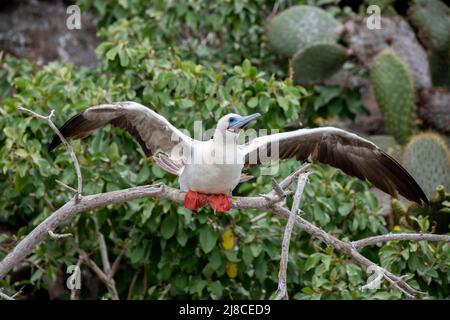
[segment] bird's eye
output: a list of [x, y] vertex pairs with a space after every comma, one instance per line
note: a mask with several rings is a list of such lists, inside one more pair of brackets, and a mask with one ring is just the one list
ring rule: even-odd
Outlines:
[[236, 121], [236, 118], [232, 117], [229, 118], [229, 123], [232, 123]]

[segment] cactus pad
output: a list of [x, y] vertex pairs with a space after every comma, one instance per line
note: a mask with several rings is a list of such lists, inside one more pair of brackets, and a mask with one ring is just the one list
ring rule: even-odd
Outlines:
[[413, 137], [405, 148], [403, 156], [403, 164], [408, 171], [416, 180], [423, 189], [425, 193], [429, 196], [435, 191], [438, 185], [443, 185], [446, 190], [450, 190], [450, 152], [444, 140], [440, 135], [433, 133], [422, 133]]
[[319, 42], [324, 43], [335, 43], [338, 37], [338, 33], [334, 31], [341, 24], [329, 14], [320, 8], [304, 5], [298, 5], [290, 8], [280, 13], [271, 20], [268, 25], [267, 32], [270, 44], [275, 51], [286, 56], [292, 56], [298, 51], [304, 49], [311, 44]]
[[307, 84], [323, 80], [331, 76], [339, 70], [345, 62], [347, 58], [347, 52], [345, 48], [339, 45], [335, 44], [322, 43], [318, 44], [312, 45], [300, 51], [293, 57], [292, 64], [294, 82], [297, 84]]
[[405, 63], [392, 51], [388, 50], [384, 50], [374, 58], [370, 76], [376, 100], [380, 109], [389, 132], [401, 144], [405, 144], [413, 131], [413, 125], [415, 118], [415, 91], [411, 74]]

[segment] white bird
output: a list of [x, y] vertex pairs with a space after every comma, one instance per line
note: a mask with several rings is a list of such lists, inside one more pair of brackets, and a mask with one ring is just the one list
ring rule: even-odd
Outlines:
[[[368, 180], [381, 190], [395, 197], [399, 193], [408, 199], [420, 204], [429, 202], [422, 189], [406, 170], [396, 161], [371, 142], [359, 136], [340, 129], [329, 127], [310, 129], [301, 129], [289, 132], [274, 134], [256, 138], [245, 144], [238, 144], [238, 136], [242, 128], [261, 114], [245, 116], [230, 114], [223, 116], [218, 122], [212, 139], [205, 141], [195, 140], [184, 134], [163, 117], [147, 107], [135, 102], [117, 102], [90, 107], [72, 117], [59, 129], [64, 137], [78, 139], [88, 136], [96, 129], [109, 123], [130, 133], [139, 143], [147, 156], [153, 156], [157, 164], [167, 171], [179, 176], [180, 189], [187, 192], [185, 199], [185, 206], [191, 209], [198, 209], [207, 203], [217, 211], [228, 211], [231, 206], [231, 192], [240, 182], [248, 180], [248, 176], [242, 175], [243, 167], [282, 159], [293, 158], [304, 161], [309, 159], [333, 166], [342, 170], [349, 175]], [[60, 144], [59, 136], [55, 135], [49, 147], [49, 152]]]

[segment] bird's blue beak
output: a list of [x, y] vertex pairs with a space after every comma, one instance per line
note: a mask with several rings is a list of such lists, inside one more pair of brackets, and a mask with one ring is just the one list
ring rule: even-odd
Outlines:
[[244, 116], [240, 118], [228, 127], [228, 129], [230, 129], [233, 131], [237, 131], [240, 129], [241, 129], [250, 122], [262, 115], [259, 113], [255, 113], [255, 114]]

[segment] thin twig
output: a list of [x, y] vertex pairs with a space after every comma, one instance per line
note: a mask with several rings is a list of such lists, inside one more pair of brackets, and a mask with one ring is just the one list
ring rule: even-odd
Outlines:
[[52, 110], [48, 116], [43, 116], [23, 107], [19, 106], [18, 110], [22, 112], [28, 112], [33, 116], [39, 119], [46, 121], [48, 124], [66, 147], [71, 157], [75, 170], [77, 177], [77, 189], [75, 197], [78, 202], [82, 196], [82, 177], [80, 168], [79, 163], [75, 154], [72, 147], [61, 133], [55, 124], [53, 123], [52, 118], [54, 114], [54, 110]]
[[[78, 289], [74, 286], [71, 290], [70, 300], [78, 300], [79, 298], [80, 290]], [[80, 268], [82, 261], [81, 257], [80, 256], [76, 264], [77, 270], [81, 270], [78, 268]]]
[[286, 279], [290, 240], [296, 217], [298, 213], [301, 199], [308, 176], [308, 173], [304, 173], [299, 176], [296, 191], [294, 197], [293, 203], [288, 219], [285, 229], [283, 238], [282, 243], [282, 250], [281, 254], [279, 275], [278, 286], [275, 299], [278, 300], [288, 300], [287, 283]]
[[273, 189], [280, 199], [286, 197], [286, 195], [284, 191], [275, 179], [272, 176], [271, 183]]
[[251, 219], [250, 221], [253, 223], [254, 223], [262, 219], [267, 216], [268, 212], [264, 212], [252, 218]]
[[[297, 227], [334, 248], [349, 256], [367, 272], [371, 268], [379, 267], [383, 272], [384, 278], [390, 282], [395, 287], [404, 293], [407, 293], [407, 296], [418, 296], [424, 293], [413, 288], [409, 285], [400, 277], [396, 276], [383, 268], [380, 267], [362, 255], [349, 243], [344, 242], [304, 219], [300, 216], [296, 216], [296, 220], [295, 223]], [[275, 204], [273, 207], [273, 212], [278, 215], [287, 218], [289, 217], [290, 211], [279, 204]]]
[[106, 275], [110, 276], [111, 272], [111, 266], [109, 261], [107, 249], [105, 239], [102, 233], [101, 232], [97, 232], [97, 235], [99, 244], [99, 248], [101, 256], [103, 266], [103, 270]]
[[113, 263], [111, 269], [111, 276], [113, 277], [117, 271], [120, 265], [120, 263], [128, 248], [129, 244], [129, 242], [126, 242], [121, 251]]
[[70, 233], [59, 234], [55, 233], [51, 230], [49, 230], [48, 233], [51, 238], [54, 239], [58, 240], [59, 239], [70, 237], [74, 236]]
[[56, 182], [68, 190], [74, 193], [78, 192], [77, 191], [76, 189], [72, 187], [57, 179], [55, 179]]
[[169, 283], [165, 288], [158, 299], [159, 300], [163, 300], [167, 294], [170, 290], [171, 288], [171, 284]]
[[119, 300], [119, 296], [115, 285], [115, 281], [111, 273], [111, 268], [109, 268], [110, 273], [105, 273], [89, 256], [86, 251], [82, 249], [72, 240], [74, 247], [78, 253], [83, 262], [91, 269], [106, 286], [108, 291], [111, 295], [112, 300]]
[[402, 233], [396, 234], [387, 234], [370, 237], [356, 241], [351, 242], [351, 244], [355, 249], [359, 250], [367, 246], [368, 246], [391, 241], [421, 241], [426, 240], [424, 241], [439, 242], [445, 242], [450, 243], [450, 236], [446, 235], [428, 234], [403, 233]]

